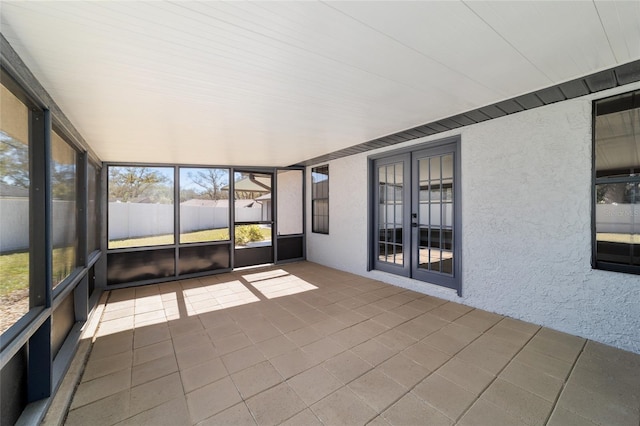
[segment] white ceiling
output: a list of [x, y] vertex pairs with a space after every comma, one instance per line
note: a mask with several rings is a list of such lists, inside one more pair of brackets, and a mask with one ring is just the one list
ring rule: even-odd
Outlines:
[[605, 69], [640, 58], [640, 2], [515, 2], [452, 1], [448, 2], [192, 2], [16, 2], [3, 0], [0, 7], [2, 33], [103, 161], [283, 166]]

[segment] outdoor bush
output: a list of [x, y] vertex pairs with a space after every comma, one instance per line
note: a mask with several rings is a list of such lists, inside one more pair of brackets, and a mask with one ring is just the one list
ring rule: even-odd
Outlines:
[[235, 240], [236, 244], [241, 245], [245, 245], [250, 242], [263, 240], [263, 235], [258, 225], [246, 225], [244, 226], [240, 226], [236, 228]]

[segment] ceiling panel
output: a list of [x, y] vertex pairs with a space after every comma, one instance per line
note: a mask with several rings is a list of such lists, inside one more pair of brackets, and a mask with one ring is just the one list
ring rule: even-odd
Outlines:
[[529, 1], [507, 2], [465, 2], [477, 15], [524, 56], [534, 66], [555, 82], [563, 81], [601, 69], [609, 67], [615, 59], [595, 6], [591, 1]]
[[3, 1], [0, 15], [3, 34], [99, 156], [105, 161], [133, 161], [199, 164], [288, 165], [500, 101], [637, 58], [640, 54], [633, 42], [639, 26], [628, 17], [638, 6], [580, 3], [460, 2], [110, 2], [23, 2]]
[[615, 57], [618, 62], [625, 62], [640, 57], [640, 1], [597, 1], [595, 4]]
[[[505, 98], [521, 92], [523, 84], [534, 88], [550, 85], [551, 81], [542, 73], [536, 69], [512, 46], [481, 19], [475, 12], [462, 2], [398, 2], [393, 8], [393, 19], [389, 19], [389, 5], [385, 2], [330, 2], [329, 6], [336, 8], [354, 19], [382, 33], [391, 39], [442, 65], [450, 79], [463, 79], [473, 81]], [[511, 75], [517, 75], [518, 79], [504, 79], [506, 63]]]

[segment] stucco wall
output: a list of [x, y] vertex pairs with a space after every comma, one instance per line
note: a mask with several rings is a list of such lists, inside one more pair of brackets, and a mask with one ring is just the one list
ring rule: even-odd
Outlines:
[[282, 171], [277, 172], [277, 193], [278, 211], [277, 209], [278, 235], [284, 235], [301, 234], [303, 231], [303, 195], [302, 178], [303, 174], [301, 170], [296, 170]]
[[[307, 228], [307, 256], [309, 260], [418, 291], [546, 326], [640, 353], [640, 276], [591, 269], [591, 102], [594, 95], [531, 110], [369, 153], [347, 157], [330, 162], [330, 235], [314, 234]], [[378, 271], [367, 272], [367, 193], [367, 155], [439, 139], [461, 134], [462, 236], [462, 298], [448, 289]], [[636, 84], [598, 94], [598, 98], [637, 89], [640, 85]]]

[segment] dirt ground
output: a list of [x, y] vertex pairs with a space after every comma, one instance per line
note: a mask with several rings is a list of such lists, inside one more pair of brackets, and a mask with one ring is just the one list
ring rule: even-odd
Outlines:
[[0, 334], [5, 331], [29, 311], [29, 293], [28, 289], [23, 289], [21, 290], [15, 291], [7, 296], [0, 298]]

